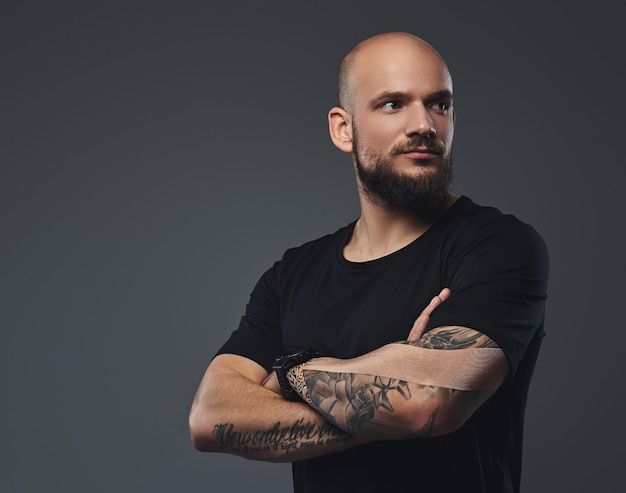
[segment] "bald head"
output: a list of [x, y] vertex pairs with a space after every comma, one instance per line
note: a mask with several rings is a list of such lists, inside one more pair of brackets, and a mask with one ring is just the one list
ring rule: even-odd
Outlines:
[[433, 59], [437, 59], [449, 76], [448, 69], [441, 55], [428, 43], [422, 39], [411, 34], [400, 32], [391, 32], [377, 35], [369, 38], [359, 43], [345, 56], [340, 65], [338, 81], [338, 90], [339, 106], [352, 114], [354, 110], [354, 102], [355, 80], [359, 73], [366, 69], [377, 71], [377, 64], [387, 61], [392, 54], [406, 53], [409, 57], [411, 53]]

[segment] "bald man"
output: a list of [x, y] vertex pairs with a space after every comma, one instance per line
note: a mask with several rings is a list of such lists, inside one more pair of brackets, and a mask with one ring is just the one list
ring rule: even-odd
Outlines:
[[289, 250], [263, 275], [254, 289], [239, 326], [213, 358], [199, 386], [190, 413], [191, 439], [198, 450], [233, 454], [255, 460], [293, 463], [294, 492], [378, 492], [382, 491], [467, 492], [520, 492], [523, 418], [527, 393], [541, 342], [548, 273], [546, 244], [532, 227], [511, 216], [450, 193], [454, 117], [452, 76], [440, 54], [425, 41], [407, 33], [384, 33], [361, 42], [346, 55], [339, 70], [339, 105], [328, 111], [329, 135], [338, 149], [352, 156], [361, 211], [359, 218], [334, 233]]

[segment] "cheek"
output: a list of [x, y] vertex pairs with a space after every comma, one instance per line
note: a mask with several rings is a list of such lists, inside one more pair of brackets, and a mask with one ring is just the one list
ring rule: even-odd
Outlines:
[[354, 115], [353, 124], [353, 129], [358, 135], [358, 139], [360, 147], [370, 149], [384, 153], [388, 151], [404, 137], [403, 127], [405, 123], [397, 114], [395, 118], [389, 114], [383, 117], [366, 113], [359, 113]]
[[452, 143], [454, 134], [454, 125], [451, 125], [448, 130], [446, 137], [446, 141], [448, 145], [448, 148], [451, 143]]
[[436, 126], [439, 139], [443, 141], [448, 147], [452, 143], [454, 132], [454, 124], [452, 120], [447, 120]]
[[369, 147], [374, 147], [380, 149], [384, 149], [393, 145], [400, 134], [402, 133], [400, 125], [394, 125], [394, 122], [388, 121], [377, 121], [368, 126], [368, 130], [359, 134], [362, 138], [364, 144]]

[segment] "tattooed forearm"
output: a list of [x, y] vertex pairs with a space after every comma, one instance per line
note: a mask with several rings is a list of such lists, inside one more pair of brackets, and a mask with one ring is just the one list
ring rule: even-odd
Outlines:
[[229, 452], [247, 456], [264, 453], [278, 451], [288, 453], [299, 449], [348, 443], [355, 439], [331, 424], [318, 425], [301, 419], [287, 426], [278, 421], [270, 429], [253, 431], [239, 431], [233, 423], [222, 423], [215, 425], [213, 432], [217, 439], [221, 448]]
[[[456, 391], [449, 389], [426, 386], [410, 383], [403, 380], [360, 374], [338, 373], [311, 370], [306, 372], [306, 384], [309, 389], [313, 405], [333, 423], [352, 434], [358, 434], [365, 425], [370, 425], [382, 433], [384, 428], [377, 413], [391, 414], [395, 412], [392, 400], [399, 398], [405, 401], [412, 399], [422, 399], [426, 396], [436, 396], [437, 401], [441, 402], [452, 399]], [[427, 416], [422, 417], [423, 425], [409, 434], [406, 438], [425, 438], [431, 436], [437, 413], [436, 407]]]
[[[392, 344], [372, 353], [370, 366], [367, 354], [357, 360], [352, 364], [331, 358], [315, 360], [293, 368], [289, 373], [291, 385], [312, 407], [318, 411], [331, 423], [358, 439], [374, 440], [378, 439], [423, 438], [449, 433], [463, 424], [497, 387], [484, 389], [463, 383], [460, 387], [454, 377], [456, 372], [468, 369], [470, 377], [479, 378], [484, 368], [478, 368], [474, 360], [461, 360], [462, 367], [442, 368], [440, 361], [448, 361], [451, 353], [443, 350], [468, 349], [467, 353], [458, 356], [475, 356], [474, 350], [483, 356], [485, 349], [498, 347], [489, 337], [469, 328], [457, 326], [447, 326], [433, 329], [416, 341], [402, 341], [407, 345], [411, 345], [434, 351], [418, 351], [407, 348], [397, 352], [398, 344]], [[408, 365], [405, 372], [392, 358], [398, 354], [407, 361], [416, 362], [410, 358], [423, 358], [423, 365]], [[440, 372], [450, 371], [451, 381], [441, 377]], [[431, 367], [435, 373], [429, 374]]]
[[390, 392], [396, 392], [407, 400], [412, 395], [406, 381], [367, 375], [343, 374], [327, 372], [311, 371], [306, 378], [307, 385], [313, 395], [311, 399], [317, 408], [336, 423], [336, 415], [341, 415], [349, 429], [358, 429], [366, 422], [373, 418], [375, 412], [379, 407], [393, 413], [393, 408], [389, 399]]
[[424, 334], [419, 340], [409, 341], [402, 341], [402, 343], [431, 349], [462, 349], [488, 347], [498, 347], [490, 338], [481, 333], [471, 329], [462, 327], [453, 326], [438, 328]]

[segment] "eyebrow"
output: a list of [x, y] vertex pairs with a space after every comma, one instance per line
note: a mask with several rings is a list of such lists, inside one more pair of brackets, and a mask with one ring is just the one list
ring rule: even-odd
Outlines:
[[[383, 92], [374, 97], [370, 100], [370, 104], [376, 104], [382, 101], [387, 100], [403, 100], [409, 97], [408, 92], [398, 91], [383, 91]], [[425, 99], [426, 103], [427, 102], [443, 99], [447, 100], [452, 101], [453, 97], [452, 92], [446, 89], [444, 89], [428, 95]]]
[[369, 100], [371, 104], [376, 104], [382, 101], [387, 100], [401, 100], [406, 99], [408, 95], [406, 92], [396, 91], [384, 91]]
[[438, 91], [437, 91], [426, 98], [426, 101], [434, 101], [442, 99], [446, 100], [451, 101], [453, 100], [453, 96], [452, 92], [446, 89]]

